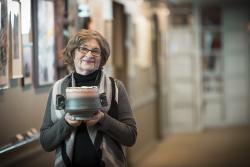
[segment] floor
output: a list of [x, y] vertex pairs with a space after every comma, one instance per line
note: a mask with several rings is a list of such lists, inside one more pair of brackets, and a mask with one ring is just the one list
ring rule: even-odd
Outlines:
[[179, 134], [170, 136], [161, 142], [150, 154], [145, 157], [143, 162], [136, 167], [250, 167], [250, 127], [237, 127], [239, 128], [234, 128], [218, 129], [214, 130], [210, 129], [198, 134]]

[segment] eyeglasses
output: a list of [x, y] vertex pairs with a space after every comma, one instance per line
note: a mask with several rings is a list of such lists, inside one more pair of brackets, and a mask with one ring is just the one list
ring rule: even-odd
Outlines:
[[99, 55], [100, 57], [101, 51], [101, 50], [97, 48], [91, 49], [89, 49], [85, 47], [79, 47], [77, 48], [79, 52], [80, 52], [84, 55], [85, 55], [90, 51], [92, 56], [98, 57]]

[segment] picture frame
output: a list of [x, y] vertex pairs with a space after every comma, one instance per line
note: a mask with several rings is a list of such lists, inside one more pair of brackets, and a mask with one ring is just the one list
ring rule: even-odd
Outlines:
[[12, 65], [11, 69], [12, 79], [21, 78], [23, 77], [23, 64], [22, 49], [22, 45], [21, 26], [21, 4], [19, 0], [12, 0], [10, 3], [10, 21], [11, 27], [10, 31], [11, 31], [10, 35], [11, 41], [11, 67]]
[[50, 0], [34, 0], [32, 5], [33, 12], [33, 22], [34, 28], [33, 26], [34, 36], [34, 66], [33, 70], [35, 75], [34, 79], [35, 87], [44, 86], [49, 85], [54, 83], [56, 79], [56, 75], [55, 42], [55, 36], [54, 13], [54, 2]]
[[56, 65], [57, 79], [59, 79], [63, 77], [68, 74], [68, 71], [67, 66], [64, 61], [63, 55], [63, 51], [66, 46], [69, 39], [69, 33], [68, 28], [69, 24], [68, 19], [68, 12], [67, 3], [64, 1], [54, 1], [55, 15], [55, 26], [56, 24], [55, 33], [55, 44], [56, 48], [55, 52], [56, 58]]
[[8, 0], [0, 0], [0, 16], [1, 20], [0, 25], [0, 90], [7, 89], [9, 86], [9, 46], [9, 7]]
[[23, 63], [23, 77], [22, 82], [23, 86], [32, 84], [32, 76], [33, 70], [32, 72], [33, 66], [33, 50], [32, 27], [32, 18], [31, 20], [32, 15], [31, 4], [31, 0], [20, 0], [21, 4], [21, 25], [22, 31], [21, 29], [22, 39], [22, 45]]

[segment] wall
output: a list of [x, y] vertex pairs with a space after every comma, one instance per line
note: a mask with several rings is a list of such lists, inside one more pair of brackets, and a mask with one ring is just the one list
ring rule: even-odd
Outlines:
[[130, 83], [130, 91], [131, 102], [135, 115], [137, 123], [138, 131], [138, 136], [136, 144], [128, 150], [129, 160], [132, 165], [136, 166], [136, 163], [141, 161], [144, 156], [154, 147], [157, 141], [157, 137], [156, 108], [156, 94], [153, 81], [154, 79], [151, 69], [145, 69], [143, 70], [137, 69], [137, 73], [136, 78], [131, 79], [129, 83]]
[[[34, 128], [39, 131], [42, 121], [45, 107], [50, 86], [36, 89], [31, 86], [23, 88], [18, 80], [11, 80], [11, 88], [4, 90], [0, 92], [0, 110], [1, 114], [0, 121], [0, 131], [1, 135], [0, 140], [0, 146], [7, 144], [13, 140], [16, 134], [21, 133], [25, 133], [32, 128]], [[11, 159], [12, 161], [10, 166], [14, 166], [15, 163], [21, 166], [28, 166], [29, 163], [35, 166], [51, 166], [53, 160], [52, 158], [53, 153], [49, 154], [45, 153], [41, 148], [38, 140], [34, 142], [26, 145], [15, 150], [16, 151], [11, 151], [6, 154], [1, 155], [1, 165], [7, 163], [7, 159]], [[41, 164], [41, 160], [37, 159], [39, 156], [42, 159], [47, 160], [42, 162]], [[3, 156], [5, 160], [2, 161]], [[28, 158], [31, 156], [32, 154], [32, 158]], [[27, 162], [27, 158], [30, 160]], [[22, 151], [19, 150], [22, 149]], [[15, 157], [15, 159], [12, 158]]]
[[[167, 126], [166, 101], [166, 95], [167, 93], [165, 84], [166, 82], [166, 66], [165, 43], [166, 35], [165, 30], [161, 29], [162, 24], [166, 24], [166, 21], [158, 18], [163, 17], [167, 20], [167, 15], [157, 12], [156, 8], [148, 8], [147, 4], [138, 7], [136, 11], [141, 13], [130, 13], [127, 25], [127, 32], [126, 41], [128, 64], [128, 82], [127, 86], [137, 123], [138, 131], [138, 136], [136, 144], [131, 148], [128, 149], [128, 155], [130, 166], [137, 166], [137, 163], [143, 161], [143, 159], [156, 145], [164, 135], [164, 130]], [[129, 8], [131, 7], [127, 6], [125, 7]]]

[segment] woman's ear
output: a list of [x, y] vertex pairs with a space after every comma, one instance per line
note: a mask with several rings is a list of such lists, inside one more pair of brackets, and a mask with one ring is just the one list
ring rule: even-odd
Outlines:
[[106, 63], [105, 58], [103, 57], [101, 57], [100, 69], [104, 68], [103, 67]]

